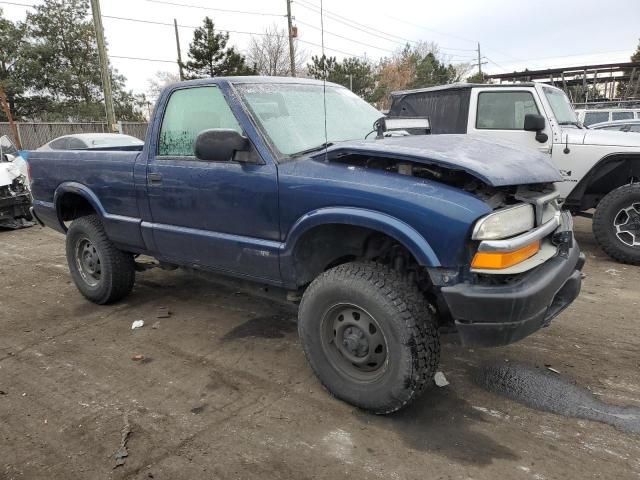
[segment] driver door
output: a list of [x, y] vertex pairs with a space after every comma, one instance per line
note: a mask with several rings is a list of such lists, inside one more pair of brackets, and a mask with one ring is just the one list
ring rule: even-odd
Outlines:
[[530, 90], [513, 88], [473, 88], [470, 103], [470, 112], [476, 112], [470, 115], [466, 133], [495, 138], [536, 149], [545, 153], [550, 153], [552, 144], [552, 133], [548, 121], [543, 132], [547, 134], [547, 141], [543, 143], [536, 141], [536, 132], [524, 131], [524, 119], [526, 114], [538, 114], [546, 118], [544, 110]]
[[155, 151], [150, 151], [147, 169], [147, 190], [152, 219], [152, 231], [156, 249], [161, 257], [169, 261], [270, 281], [280, 281], [278, 254], [279, 246], [278, 188], [276, 167], [270, 158], [266, 163], [255, 153], [261, 163], [242, 163], [235, 161], [207, 161], [196, 158], [194, 148], [195, 137], [203, 130], [214, 128], [228, 128], [243, 132], [220, 88], [213, 84], [176, 89], [171, 95], [166, 105]]

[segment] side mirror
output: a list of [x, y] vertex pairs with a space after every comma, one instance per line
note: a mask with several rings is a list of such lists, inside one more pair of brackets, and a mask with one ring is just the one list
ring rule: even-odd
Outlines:
[[538, 132], [544, 130], [545, 126], [546, 126], [546, 122], [544, 117], [538, 114], [526, 114], [524, 121], [524, 130], [529, 131]]
[[230, 161], [234, 159], [235, 152], [248, 151], [250, 146], [249, 140], [234, 129], [208, 129], [199, 133], [195, 141], [195, 155], [198, 159], [210, 161]]
[[536, 132], [535, 139], [541, 143], [545, 143], [548, 139], [548, 135], [542, 132], [546, 125], [546, 121], [544, 117], [538, 114], [526, 114], [524, 120], [524, 130], [529, 131]]
[[12, 161], [18, 154], [18, 150], [10, 139], [7, 135], [0, 136], [0, 161]]

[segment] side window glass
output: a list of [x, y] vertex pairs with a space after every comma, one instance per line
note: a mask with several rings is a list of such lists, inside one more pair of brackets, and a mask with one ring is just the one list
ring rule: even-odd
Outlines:
[[584, 125], [591, 125], [597, 123], [609, 121], [609, 112], [586, 112], [584, 120]]
[[70, 149], [85, 149], [87, 148], [85, 144], [80, 140], [75, 138], [69, 138], [67, 148]]
[[59, 150], [63, 150], [67, 148], [68, 141], [68, 137], [63, 137], [55, 140], [50, 143], [50, 147], [53, 149]]
[[533, 95], [529, 92], [483, 92], [479, 94], [477, 111], [476, 128], [481, 129], [520, 130], [524, 129], [524, 118], [526, 114], [539, 114]]
[[171, 96], [167, 105], [161, 127], [158, 150], [158, 156], [194, 156], [194, 143], [198, 134], [204, 130], [214, 128], [233, 129], [241, 133], [243, 132], [219, 88], [214, 86], [206, 86], [177, 90]]
[[622, 120], [633, 119], [633, 112], [612, 112], [612, 120]]

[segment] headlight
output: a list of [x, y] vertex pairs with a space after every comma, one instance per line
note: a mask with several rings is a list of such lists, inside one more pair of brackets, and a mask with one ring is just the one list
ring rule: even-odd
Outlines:
[[528, 204], [521, 204], [498, 210], [478, 220], [474, 228], [472, 235], [472, 239], [477, 240], [501, 239], [511, 237], [529, 230], [534, 227], [534, 210], [532, 205]]

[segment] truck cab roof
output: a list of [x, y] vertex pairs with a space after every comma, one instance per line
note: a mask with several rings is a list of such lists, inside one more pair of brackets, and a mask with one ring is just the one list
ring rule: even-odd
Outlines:
[[418, 89], [404, 90], [396, 91], [391, 93], [392, 96], [397, 96], [409, 94], [413, 94], [427, 92], [432, 92], [452, 90], [463, 90], [477, 87], [488, 88], [503, 88], [526, 87], [536, 87], [536, 82], [523, 82], [511, 84], [492, 84], [470, 83], [458, 82], [460, 83], [455, 83], [422, 88]]
[[[181, 81], [171, 85], [169, 88], [173, 89], [187, 86], [200, 85], [206, 85], [208, 84], [215, 85], [223, 83], [240, 84], [298, 84], [321, 85], [326, 84], [322, 80], [294, 77], [270, 76], [230, 76], [228, 77], [214, 77], [202, 79]], [[330, 82], [326, 82], [327, 85], [345, 88], [340, 85]]]

